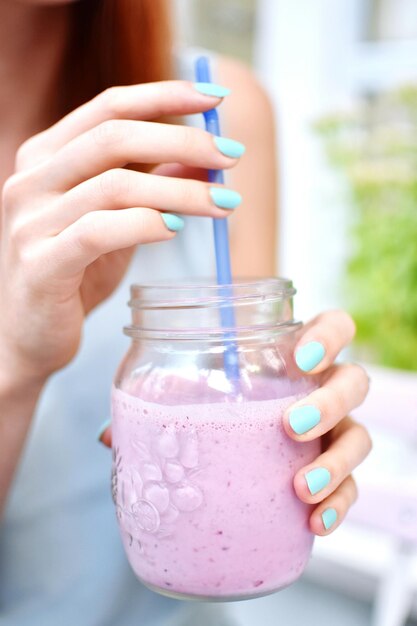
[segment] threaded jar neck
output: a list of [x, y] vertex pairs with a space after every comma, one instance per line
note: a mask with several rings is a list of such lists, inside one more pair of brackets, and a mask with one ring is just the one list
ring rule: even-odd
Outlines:
[[[237, 279], [233, 284], [221, 286], [209, 281], [201, 280], [190, 283], [180, 282], [168, 284], [132, 285], [129, 305], [132, 311], [132, 323], [124, 329], [125, 333], [133, 338], [196, 340], [220, 340], [231, 332], [235, 338], [255, 336], [267, 332], [277, 334], [291, 332], [301, 324], [293, 319], [293, 297], [296, 292], [290, 280], [272, 277], [259, 279]], [[226, 328], [223, 320], [231, 318], [223, 313], [227, 311], [233, 311], [234, 325]]]

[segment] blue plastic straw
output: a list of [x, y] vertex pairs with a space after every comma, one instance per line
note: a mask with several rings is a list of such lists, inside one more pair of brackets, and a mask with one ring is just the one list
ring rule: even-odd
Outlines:
[[[227, 219], [213, 218], [213, 224], [217, 279], [217, 284], [227, 286], [232, 285], [232, 277], [229, 244], [228, 227]], [[226, 345], [224, 360], [226, 375], [231, 380], [239, 378], [239, 372], [238, 355], [235, 341], [235, 333], [225, 333]], [[215, 136], [221, 136], [218, 111], [214, 108], [203, 113], [205, 121], [206, 130]], [[208, 58], [203, 56], [196, 60], [195, 68], [196, 80], [200, 82], [211, 83], [211, 78]], [[220, 306], [220, 315], [222, 327], [230, 329], [235, 327], [235, 318], [233, 306]], [[208, 180], [212, 183], [224, 184], [224, 174], [222, 170], [208, 170]], [[231, 287], [226, 287], [219, 292], [226, 298], [231, 295]]]

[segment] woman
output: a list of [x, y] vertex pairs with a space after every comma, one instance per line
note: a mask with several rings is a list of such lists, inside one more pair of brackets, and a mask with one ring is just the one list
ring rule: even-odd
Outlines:
[[[231, 241], [235, 275], [267, 275], [274, 272], [274, 182], [273, 125], [269, 102], [248, 71], [232, 60], [217, 60], [215, 71], [218, 80], [232, 89], [222, 105], [223, 127], [229, 139], [217, 142], [202, 130], [173, 123], [172, 119], [218, 106], [228, 91], [218, 87], [207, 96], [207, 87], [184, 81], [170, 81], [170, 42], [165, 3], [159, 0], [0, 0], [1, 143], [1, 181], [3, 186], [0, 254], [0, 500], [4, 512], [0, 533], [0, 600], [1, 624], [100, 624], [179, 624], [197, 614], [201, 622], [205, 608], [161, 598], [145, 590], [129, 570], [118, 536], [108, 489], [108, 453], [94, 444], [93, 432], [106, 414], [112, 374], [125, 348], [119, 331], [126, 318], [127, 285], [135, 280], [172, 279], [212, 273], [212, 264], [204, 250], [210, 249], [210, 224], [200, 216], [226, 217], [239, 200], [237, 194], [210, 190], [200, 171], [210, 168], [230, 169], [229, 185], [243, 194], [244, 201], [231, 220]], [[367, 454], [371, 445], [366, 431], [345, 415], [366, 397], [367, 375], [356, 365], [333, 366], [334, 358], [353, 337], [354, 323], [344, 312], [323, 313], [307, 325], [296, 351], [297, 364], [305, 372], [321, 374], [322, 387], [286, 414], [287, 435], [302, 442], [326, 434], [326, 451], [294, 477], [295, 492], [303, 501], [315, 504], [310, 522], [313, 533], [324, 535], [336, 529], [357, 495], [351, 471]], [[190, 57], [181, 58], [175, 75], [185, 78]], [[171, 124], [154, 123], [163, 116], [171, 116]], [[107, 429], [102, 438], [108, 445], [111, 432]], [[248, 151], [240, 164], [244, 142]]]

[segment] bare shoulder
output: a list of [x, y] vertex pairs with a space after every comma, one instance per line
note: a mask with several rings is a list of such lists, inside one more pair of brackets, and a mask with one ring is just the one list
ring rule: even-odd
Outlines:
[[247, 136], [256, 132], [259, 138], [259, 132], [270, 133], [273, 137], [274, 127], [274, 119], [272, 103], [265, 89], [261, 84], [249, 66], [238, 60], [229, 57], [221, 56], [218, 62], [217, 77], [219, 82], [226, 87], [230, 88], [232, 92], [225, 100], [221, 106], [222, 114], [226, 119], [227, 126], [235, 131], [243, 133]]

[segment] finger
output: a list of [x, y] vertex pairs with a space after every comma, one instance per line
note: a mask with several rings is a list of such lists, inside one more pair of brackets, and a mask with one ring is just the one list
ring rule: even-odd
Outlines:
[[285, 412], [283, 422], [285, 430], [291, 438], [301, 441], [308, 441], [321, 436], [326, 433], [342, 420], [349, 413], [363, 402], [369, 390], [369, 379], [365, 371], [361, 366], [354, 364], [333, 365], [326, 373], [326, 377], [321, 387], [289, 407]]
[[294, 488], [299, 498], [303, 501], [309, 503], [319, 503], [335, 491], [338, 487], [353, 470], [357, 466], [366, 458], [371, 449], [371, 441], [367, 430], [361, 425], [349, 418], [345, 418], [332, 432], [332, 441], [328, 449], [324, 452], [312, 463], [298, 471], [294, 479]]
[[[103, 122], [113, 119], [142, 120], [151, 120], [167, 115], [178, 116], [206, 111], [221, 103], [222, 98], [203, 94], [195, 88], [193, 83], [185, 81], [162, 81], [160, 82], [110, 88], [100, 94], [90, 101], [70, 113], [51, 127], [26, 141], [18, 151], [17, 162], [18, 169], [31, 167], [50, 157], [71, 140]], [[223, 89], [225, 96], [228, 90]]]
[[55, 277], [66, 278], [72, 278], [99, 257], [104, 254], [136, 245], [172, 239], [178, 231], [182, 229], [184, 223], [182, 219], [172, 214], [164, 213], [147, 208], [138, 207], [114, 211], [98, 211], [87, 213], [55, 237], [51, 238], [49, 245], [48, 256], [50, 260], [49, 266]]
[[159, 165], [152, 169], [152, 173], [161, 176], [167, 176], [172, 177], [199, 180], [206, 182], [208, 181], [208, 170], [199, 168], [194, 168], [189, 166], [185, 166], [178, 163], [170, 163], [166, 164]]
[[298, 367], [304, 372], [316, 374], [323, 371], [331, 365], [340, 351], [351, 342], [355, 333], [355, 325], [351, 317], [345, 312], [341, 310], [335, 310], [321, 314], [306, 325], [302, 332], [302, 336], [295, 349], [295, 359]]
[[318, 505], [313, 512], [310, 518], [310, 528], [314, 534], [323, 536], [332, 533], [342, 522], [350, 508], [357, 499], [358, 493], [356, 484], [352, 476], [348, 476], [331, 495]]
[[224, 138], [214, 137], [209, 133], [200, 129], [182, 126], [138, 121], [112, 120], [103, 123], [74, 139], [58, 151], [53, 158], [48, 160], [39, 166], [37, 173], [45, 189], [52, 191], [65, 191], [85, 180], [98, 175], [109, 169], [125, 166], [130, 163], [152, 164], [177, 162], [189, 166], [210, 169], [221, 169], [233, 167], [244, 151], [244, 146], [238, 142]]
[[110, 448], [112, 445], [112, 434], [111, 427], [107, 427], [101, 434], [99, 438], [99, 441], [105, 446]]
[[211, 185], [193, 180], [187, 180], [153, 175], [122, 169], [113, 169], [80, 184], [59, 198], [47, 211], [44, 210], [38, 215], [43, 224], [47, 223], [55, 235], [87, 212], [101, 210], [122, 209], [134, 206], [144, 206], [160, 210], [188, 215], [209, 216], [215, 218], [221, 218], [230, 214], [230, 210], [236, 208], [241, 202], [240, 194], [223, 186]]

